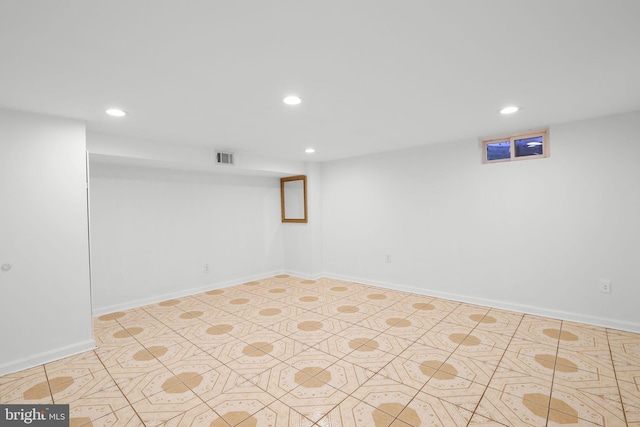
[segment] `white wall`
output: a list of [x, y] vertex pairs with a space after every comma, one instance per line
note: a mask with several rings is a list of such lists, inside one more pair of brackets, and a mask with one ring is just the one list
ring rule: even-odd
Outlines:
[[[324, 268], [329, 275], [374, 283], [439, 296], [632, 330], [640, 331], [640, 272], [638, 265], [640, 254], [640, 112], [624, 115], [550, 127], [551, 158], [545, 159], [486, 165], [481, 164], [480, 145], [476, 140], [442, 144], [323, 164]], [[612, 279], [612, 294], [600, 294], [597, 287], [600, 278]], [[391, 257], [391, 263], [384, 262], [387, 252]]]
[[0, 264], [12, 264], [10, 271], [0, 271], [0, 343], [0, 375], [49, 361], [95, 347], [91, 326], [86, 180], [86, 152], [84, 124], [80, 122], [31, 114], [0, 110]]
[[322, 215], [323, 211], [322, 204], [322, 171], [320, 163], [308, 163], [304, 172], [307, 178], [308, 223], [282, 223], [284, 246], [284, 265], [287, 273], [309, 278], [316, 278], [321, 277], [324, 270], [323, 254]]
[[277, 176], [296, 175], [304, 173], [305, 166], [304, 162], [262, 157], [238, 151], [234, 152], [234, 166], [218, 165], [215, 160], [216, 148], [199, 146], [126, 138], [93, 132], [87, 134], [87, 145], [93, 159], [123, 163], [165, 168], [248, 175]]
[[[272, 177], [229, 175], [191, 171], [96, 163], [92, 161], [90, 170], [91, 200], [91, 230], [94, 315], [168, 299], [175, 296], [191, 294], [216, 287], [228, 286], [283, 271], [283, 242], [280, 218], [280, 200], [279, 179]], [[210, 273], [204, 273], [204, 264], [210, 264]]]

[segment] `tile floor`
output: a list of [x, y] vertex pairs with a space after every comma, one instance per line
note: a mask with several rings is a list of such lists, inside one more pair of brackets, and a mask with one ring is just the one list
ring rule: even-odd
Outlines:
[[0, 378], [0, 403], [70, 403], [71, 426], [333, 426], [396, 427], [419, 426], [640, 426], [640, 334], [505, 311], [329, 279], [313, 281], [284, 275], [99, 317], [93, 322], [98, 349]]

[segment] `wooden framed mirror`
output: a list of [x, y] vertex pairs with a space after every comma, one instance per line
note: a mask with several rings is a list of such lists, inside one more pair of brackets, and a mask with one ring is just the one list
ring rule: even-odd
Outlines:
[[281, 208], [282, 222], [304, 223], [308, 223], [307, 212], [307, 200], [306, 175], [298, 175], [289, 177], [281, 178], [280, 182], [281, 196]]

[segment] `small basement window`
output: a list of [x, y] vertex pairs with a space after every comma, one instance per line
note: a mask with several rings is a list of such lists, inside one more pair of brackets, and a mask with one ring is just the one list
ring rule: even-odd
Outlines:
[[548, 129], [538, 131], [516, 134], [498, 138], [486, 139], [482, 141], [483, 163], [492, 163], [508, 161], [541, 158], [549, 157], [549, 146]]

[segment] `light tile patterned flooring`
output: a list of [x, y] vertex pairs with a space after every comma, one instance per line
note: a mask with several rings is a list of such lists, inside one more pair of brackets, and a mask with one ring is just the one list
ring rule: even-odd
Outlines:
[[98, 349], [0, 378], [0, 403], [70, 403], [71, 425], [116, 426], [362, 426], [366, 427], [449, 426], [640, 426], [640, 334], [632, 333], [494, 309], [330, 279], [312, 281], [283, 275], [104, 316], [93, 321]]

